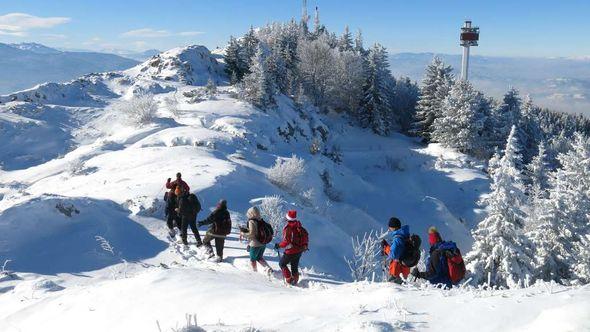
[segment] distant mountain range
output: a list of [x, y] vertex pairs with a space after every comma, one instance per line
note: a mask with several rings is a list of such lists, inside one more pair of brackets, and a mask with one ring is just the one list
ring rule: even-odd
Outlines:
[[[496, 97], [502, 96], [510, 86], [519, 89], [522, 95], [529, 94], [537, 105], [561, 111], [590, 114], [590, 58], [544, 58], [472, 56], [470, 64], [470, 79], [477, 88], [489, 95]], [[423, 78], [425, 68], [436, 54], [433, 53], [398, 53], [390, 56], [390, 63], [393, 74], [397, 76], [403, 75], [419, 82]], [[453, 67], [459, 76], [461, 59], [461, 55], [438, 54], [444, 61]]]
[[39, 44], [34, 43], [6, 44], [0, 43], [0, 94], [5, 94], [29, 88], [44, 82], [64, 82], [92, 72], [100, 72], [126, 69], [136, 65], [138, 61], [118, 55], [94, 52], [80, 52], [62, 51]]

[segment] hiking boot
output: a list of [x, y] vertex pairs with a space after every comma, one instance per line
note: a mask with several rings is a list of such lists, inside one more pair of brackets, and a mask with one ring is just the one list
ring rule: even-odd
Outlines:
[[174, 238], [176, 234], [176, 233], [174, 229], [169, 229], [169, 232], [168, 230], [170, 238]]

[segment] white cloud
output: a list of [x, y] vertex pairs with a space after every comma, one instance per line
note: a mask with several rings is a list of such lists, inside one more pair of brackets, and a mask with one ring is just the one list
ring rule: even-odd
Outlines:
[[149, 28], [144, 28], [142, 29], [131, 30], [122, 34], [123, 37], [128, 37], [149, 38], [156, 38], [167, 37], [172, 35], [169, 31], [165, 30], [157, 30]]
[[22, 13], [10, 13], [0, 16], [0, 35], [25, 36], [29, 30], [36, 29], [46, 29], [67, 23], [72, 19], [65, 17], [40, 17]]
[[133, 38], [161, 38], [175, 36], [183, 36], [181, 37], [194, 36], [199, 35], [205, 32], [196, 31], [171, 32], [167, 30], [160, 30], [149, 28], [143, 28], [141, 29], [131, 30], [121, 34], [122, 37]]
[[68, 38], [67, 35], [63, 34], [58, 34], [47, 33], [42, 35], [42, 36], [48, 38], [48, 39], [57, 40], [64, 40]]
[[178, 35], [183, 36], [194, 36], [204, 34], [204, 32], [198, 31], [186, 31], [178, 33]]

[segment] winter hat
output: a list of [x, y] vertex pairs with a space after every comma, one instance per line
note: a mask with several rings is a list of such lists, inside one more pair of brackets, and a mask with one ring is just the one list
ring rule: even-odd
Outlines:
[[388, 223], [388, 227], [393, 228], [401, 228], [401, 222], [398, 218], [394, 217], [393, 217], [391, 218], [390, 218]]
[[297, 211], [295, 210], [289, 210], [286, 215], [286, 219], [289, 221], [293, 221], [297, 220]]
[[260, 219], [260, 209], [259, 211], [258, 207], [255, 206], [250, 208], [249, 208], [247, 212], [247, 218], [250, 219]]
[[442, 239], [439, 233], [436, 228], [437, 227], [431, 226], [428, 231], [429, 233], [429, 244], [432, 246], [437, 243], [442, 241]]
[[217, 207], [220, 208], [227, 208], [227, 201], [224, 199], [222, 199], [218, 202]]

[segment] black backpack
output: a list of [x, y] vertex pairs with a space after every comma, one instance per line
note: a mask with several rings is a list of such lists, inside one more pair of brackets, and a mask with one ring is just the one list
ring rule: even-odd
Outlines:
[[421, 256], [421, 240], [419, 236], [415, 234], [413, 234], [405, 239], [404, 240], [405, 247], [404, 252], [400, 260], [403, 265], [409, 267], [413, 267], [417, 265], [420, 260]]
[[232, 223], [231, 218], [229, 212], [225, 211], [221, 217], [221, 220], [217, 221], [215, 225], [215, 233], [218, 235], [228, 236], [231, 232]]
[[194, 193], [192, 193], [188, 195], [188, 199], [190, 204], [193, 208], [194, 214], [197, 214], [202, 210], [200, 202], [197, 197]]
[[267, 244], [271, 242], [274, 236], [274, 231], [271, 225], [262, 219], [258, 219], [260, 220], [256, 220], [257, 226], [257, 230], [256, 239], [261, 243], [266, 245]]

